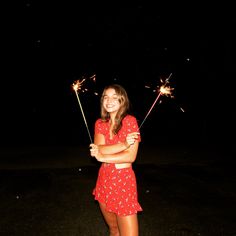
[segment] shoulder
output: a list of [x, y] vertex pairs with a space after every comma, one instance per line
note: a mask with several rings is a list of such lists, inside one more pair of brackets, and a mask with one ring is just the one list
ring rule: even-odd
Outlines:
[[96, 120], [95, 125], [95, 133], [100, 133], [104, 134], [106, 133], [108, 129], [107, 124], [108, 123], [104, 121], [100, 118]]
[[132, 115], [128, 115], [126, 116], [125, 116], [122, 122], [122, 125], [126, 127], [132, 127], [134, 129], [138, 129], [138, 123], [136, 117]]
[[[135, 116], [131, 115], [127, 115], [123, 120], [122, 127], [123, 125], [123, 129], [124, 129], [126, 134], [134, 132], [139, 132], [139, 128], [137, 120]], [[141, 140], [141, 136], [139, 135], [138, 141], [140, 142]]]
[[100, 118], [96, 120], [95, 125], [99, 125], [103, 123], [102, 119]]
[[97, 119], [95, 123], [95, 127], [104, 127], [107, 122], [103, 121], [100, 117], [99, 119]]
[[131, 115], [126, 115], [123, 120], [124, 123], [135, 122], [137, 122], [137, 120], [135, 116]]

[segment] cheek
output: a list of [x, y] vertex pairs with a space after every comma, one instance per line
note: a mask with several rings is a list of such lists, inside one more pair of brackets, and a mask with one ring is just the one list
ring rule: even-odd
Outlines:
[[121, 101], [117, 101], [117, 106], [121, 107], [122, 102]]
[[104, 106], [106, 102], [105, 98], [102, 102], [103, 107]]
[[121, 105], [119, 104], [121, 103], [117, 103], [116, 106], [117, 109], [119, 109]]

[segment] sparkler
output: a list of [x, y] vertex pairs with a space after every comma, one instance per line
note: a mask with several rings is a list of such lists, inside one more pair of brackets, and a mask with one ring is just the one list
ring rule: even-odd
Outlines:
[[172, 90], [175, 88], [171, 88], [168, 84], [169, 84], [169, 80], [172, 74], [172, 72], [165, 80], [164, 82], [162, 79], [160, 80], [163, 85], [161, 86], [160, 86], [158, 95], [157, 96], [151, 107], [147, 113], [144, 119], [139, 127], [140, 130], [142, 126], [145, 121], [149, 115], [156, 103], [162, 94], [163, 95], [173, 97], [172, 94]]
[[89, 137], [91, 143], [93, 143], [90, 132], [88, 126], [84, 113], [81, 102], [80, 101], [79, 95], [78, 94], [78, 90], [81, 90], [82, 86], [83, 82], [84, 84], [85, 79], [80, 80], [82, 81], [79, 80], [75, 81], [72, 85], [76, 95], [81, 111], [84, 121]]

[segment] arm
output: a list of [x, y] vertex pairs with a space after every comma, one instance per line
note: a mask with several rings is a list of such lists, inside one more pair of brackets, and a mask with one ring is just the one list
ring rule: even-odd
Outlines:
[[118, 153], [127, 149], [131, 146], [130, 145], [134, 144], [135, 140], [139, 138], [138, 137], [139, 133], [138, 132], [134, 132], [129, 134], [128, 134], [125, 141], [123, 142], [111, 145], [106, 145], [105, 143], [105, 139], [104, 135], [100, 134], [95, 134], [94, 140], [94, 144], [97, 145], [98, 149], [101, 154], [113, 154]]
[[[91, 149], [90, 150], [91, 156], [95, 157], [98, 161], [102, 162], [113, 163], [131, 163], [135, 161], [138, 149], [140, 139], [139, 135], [137, 122], [135, 118], [131, 116], [127, 116], [123, 121], [124, 128], [126, 129], [125, 133], [127, 133], [124, 143], [120, 143], [113, 145], [106, 145], [105, 142], [105, 137], [102, 133], [102, 128], [98, 126], [100, 125], [101, 127], [102, 123], [96, 122], [95, 129], [95, 131], [97, 127], [97, 132], [95, 132], [94, 142], [95, 143], [90, 145]], [[128, 143], [128, 148], [125, 143], [125, 142]]]
[[100, 134], [95, 134], [94, 139], [94, 144], [96, 144], [98, 148], [100, 153], [105, 154], [112, 154], [120, 152], [128, 148], [129, 146], [128, 142], [126, 141], [124, 142], [111, 145], [106, 145], [105, 143], [105, 139], [104, 135]]
[[123, 163], [131, 163], [135, 161], [137, 155], [139, 143], [138, 141], [135, 141], [129, 148], [120, 152], [111, 154], [105, 154], [101, 153], [97, 147], [97, 145], [91, 144], [91, 155], [95, 157], [98, 161], [103, 162], [110, 163], [114, 163], [118, 164]]

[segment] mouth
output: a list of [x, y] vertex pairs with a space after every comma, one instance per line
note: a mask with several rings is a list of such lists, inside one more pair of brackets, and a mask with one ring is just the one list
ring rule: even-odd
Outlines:
[[113, 108], [115, 106], [112, 104], [108, 104], [107, 103], [106, 108]]

